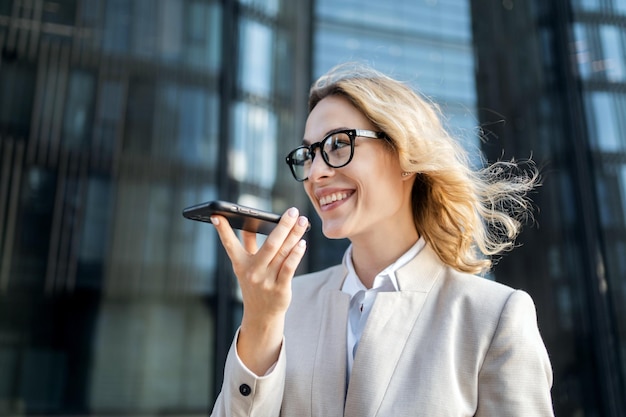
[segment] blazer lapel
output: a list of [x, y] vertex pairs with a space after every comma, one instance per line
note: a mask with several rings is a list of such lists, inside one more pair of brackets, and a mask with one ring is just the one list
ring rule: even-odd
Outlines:
[[[346, 381], [346, 338], [347, 314], [350, 296], [339, 289], [329, 290], [324, 293], [324, 316], [321, 321], [323, 325], [318, 342], [312, 385], [312, 415], [322, 417], [342, 417], [344, 413], [344, 408]], [[333, 378], [327, 378], [330, 374]]]
[[345, 417], [356, 417], [375, 416], [388, 390], [388, 386], [411, 332], [415, 325], [430, 290], [443, 270], [443, 265], [428, 244], [415, 258], [397, 272], [399, 292], [378, 293], [358, 347], [348, 388], [345, 413]]

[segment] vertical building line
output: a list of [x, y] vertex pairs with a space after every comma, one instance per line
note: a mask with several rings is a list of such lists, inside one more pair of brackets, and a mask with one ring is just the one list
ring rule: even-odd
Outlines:
[[22, 16], [21, 23], [17, 32], [17, 46], [18, 56], [26, 56], [27, 52], [27, 48], [29, 35], [32, 29], [32, 11], [33, 9], [32, 4], [32, 0], [22, 0]]
[[50, 44], [47, 42], [42, 42], [41, 48], [37, 62], [37, 72], [35, 92], [30, 127], [30, 134], [28, 142], [27, 161], [30, 166], [38, 160], [38, 154], [40, 154], [41, 140], [40, 136], [45, 95], [45, 83], [48, 65], [47, 64]]
[[[221, 67], [219, 87], [219, 106], [220, 110], [217, 173], [217, 187], [219, 199], [233, 199], [237, 196], [236, 183], [229, 178], [228, 163], [229, 148], [232, 137], [231, 121], [233, 104], [236, 98], [236, 83], [238, 71], [238, 56], [239, 52], [238, 41], [238, 0], [224, 0], [222, 4], [221, 53]], [[225, 362], [232, 336], [233, 320], [232, 304], [233, 292], [233, 279], [232, 268], [223, 248], [218, 243], [216, 252], [215, 289], [216, 308], [215, 313], [215, 360], [213, 369], [222, 369]], [[221, 372], [216, 372], [214, 380], [214, 392], [211, 397], [215, 398], [222, 384], [223, 376]]]
[[17, 216], [19, 200], [24, 162], [24, 142], [19, 140], [16, 144], [15, 153], [13, 161], [13, 180], [11, 186], [11, 192], [8, 199], [8, 203], [9, 207], [7, 219], [7, 225], [5, 239], [5, 243], [2, 254], [2, 261], [0, 264], [0, 292], [6, 293], [8, 289], [13, 251], [15, 239], [15, 227], [17, 223]]
[[73, 66], [74, 68], [79, 61], [79, 59], [81, 52], [83, 41], [87, 31], [86, 31], [80, 18], [84, 5], [85, 1], [77, 1], [74, 19], [74, 24], [72, 33], [71, 46], [70, 59], [72, 68]]
[[52, 216], [52, 227], [48, 249], [48, 256], [46, 268], [46, 273], [44, 290], [47, 295], [52, 295], [58, 285], [57, 280], [60, 249], [60, 243], [62, 230], [63, 210], [63, 204], [66, 186], [66, 180], [68, 173], [68, 153], [64, 151], [61, 155], [57, 172], [57, 185], [55, 195], [55, 199]]
[[2, 249], [6, 240], [4, 233], [6, 221], [5, 216], [11, 200], [9, 198], [9, 183], [11, 175], [12, 160], [13, 154], [14, 142], [11, 138], [4, 139], [0, 136], [0, 155], [2, 155], [2, 170], [0, 173], [0, 253], [2, 253]]
[[38, 47], [41, 34], [42, 20], [43, 0], [34, 0], [34, 4], [33, 8], [31, 30], [30, 42], [28, 50], [28, 56], [30, 60], [36, 60]]
[[[75, 231], [77, 211], [76, 206], [79, 202], [78, 181], [78, 175], [80, 159], [78, 152], [64, 149], [63, 153], [68, 155], [69, 164], [66, 177], [66, 187], [61, 208], [62, 212], [62, 219], [60, 239], [60, 249], [58, 255], [58, 263], [56, 277], [56, 286], [57, 290], [67, 289], [69, 277], [68, 271], [69, 265], [70, 250]], [[75, 186], [71, 186], [74, 182]]]
[[56, 72], [57, 78], [54, 88], [51, 88], [53, 106], [50, 113], [50, 149], [48, 161], [48, 167], [54, 167], [58, 166], [58, 155], [61, 149], [64, 145], [61, 141], [61, 135], [63, 127], [63, 118], [66, 100], [66, 96], [68, 77], [69, 55], [70, 51], [68, 45], [60, 45], [59, 56], [57, 63]]
[[59, 43], [51, 43], [48, 65], [45, 72], [45, 81], [43, 86], [44, 92], [42, 112], [42, 126], [40, 135], [40, 141], [41, 151], [39, 154], [38, 163], [45, 166], [52, 166], [48, 164], [50, 148], [52, 122], [54, 110], [55, 94], [58, 69], [59, 47]]
[[81, 152], [77, 154], [78, 166], [76, 177], [77, 183], [76, 199], [77, 203], [76, 209], [73, 217], [74, 221], [70, 242], [69, 251], [67, 273], [66, 285], [65, 289], [72, 293], [75, 289], [77, 280], [76, 276], [82, 243], [83, 234], [86, 212], [86, 208], [89, 185], [89, 155], [85, 152]]
[[20, 8], [21, 2], [19, 1], [14, 1], [9, 22], [8, 33], [6, 47], [9, 50], [15, 50], [17, 41], [17, 33], [21, 20], [19, 16], [20, 11], [21, 7]]

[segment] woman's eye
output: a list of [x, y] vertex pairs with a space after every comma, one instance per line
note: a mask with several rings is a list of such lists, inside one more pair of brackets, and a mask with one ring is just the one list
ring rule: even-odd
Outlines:
[[349, 147], [350, 145], [350, 141], [342, 136], [336, 136], [331, 139], [331, 150], [336, 150], [341, 149], [347, 146]]

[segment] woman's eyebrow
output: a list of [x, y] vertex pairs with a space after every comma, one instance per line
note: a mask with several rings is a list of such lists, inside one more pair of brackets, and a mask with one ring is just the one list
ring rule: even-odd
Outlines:
[[[330, 129], [330, 130], [326, 132], [320, 140], [321, 141], [328, 137], [330, 135], [337, 132], [346, 130], [350, 130], [349, 128], [345, 127], [338, 127], [336, 128]], [[305, 146], [308, 146], [313, 143], [316, 143], [304, 138], [301, 143]]]

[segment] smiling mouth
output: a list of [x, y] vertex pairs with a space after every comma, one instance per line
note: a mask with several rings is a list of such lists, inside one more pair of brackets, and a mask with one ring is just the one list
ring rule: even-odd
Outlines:
[[335, 202], [343, 200], [349, 197], [352, 193], [344, 192], [340, 192], [338, 193], [334, 193], [324, 196], [319, 199], [319, 203], [321, 207], [322, 206], [328, 205]]

